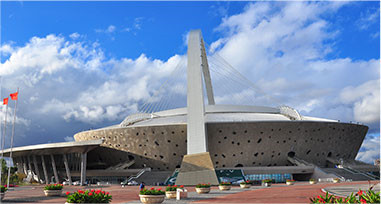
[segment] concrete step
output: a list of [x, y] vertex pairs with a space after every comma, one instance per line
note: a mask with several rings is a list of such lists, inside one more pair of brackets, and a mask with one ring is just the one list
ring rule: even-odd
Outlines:
[[147, 185], [154, 185], [158, 183], [164, 183], [168, 177], [172, 175], [173, 172], [171, 171], [149, 171], [151, 172], [146, 172], [134, 181], [136, 181], [139, 183], [143, 182]]

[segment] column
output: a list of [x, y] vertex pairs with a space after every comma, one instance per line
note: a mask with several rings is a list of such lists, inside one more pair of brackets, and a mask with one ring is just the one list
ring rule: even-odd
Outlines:
[[46, 184], [49, 184], [49, 178], [47, 172], [46, 163], [45, 165], [44, 155], [41, 155], [41, 158], [43, 170], [45, 181]]
[[[28, 162], [28, 167], [31, 172], [32, 172], [32, 167], [31, 164], [30, 157], [28, 154], [27, 158]], [[32, 173], [32, 174], [33, 174], [34, 173]]]
[[53, 171], [55, 179], [55, 182], [58, 183], [59, 183], [59, 180], [57, 171], [55, 162], [54, 157], [53, 155], [50, 155], [52, 164]]
[[37, 176], [38, 182], [39, 184], [40, 182], [40, 176], [38, 166], [37, 160], [35, 155], [33, 155], [33, 161], [35, 169], [35, 172]]
[[23, 157], [22, 156], [23, 166], [23, 167], [25, 175], [27, 175], [28, 171], [27, 166], [27, 158]]
[[66, 171], [67, 176], [69, 181], [69, 185], [72, 185], [72, 182], [71, 175], [67, 159], [66, 154], [63, 154], [64, 163]]
[[86, 170], [87, 156], [87, 152], [83, 153], [82, 152], [81, 159], [81, 180], [80, 178], [81, 182], [81, 185], [85, 185], [86, 177]]

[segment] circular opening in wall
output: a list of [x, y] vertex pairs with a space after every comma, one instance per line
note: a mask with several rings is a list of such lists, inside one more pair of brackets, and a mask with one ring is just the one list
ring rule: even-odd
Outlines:
[[222, 165], [222, 167], [225, 167], [225, 165]]
[[234, 131], [231, 133], [234, 135], [236, 135], [236, 132]]
[[307, 156], [311, 151], [312, 150], [308, 150], [306, 153]]
[[264, 155], [264, 152], [261, 152], [261, 155]]
[[219, 164], [218, 160], [217, 162], [216, 160], [215, 164]]
[[224, 158], [225, 158], [225, 155], [224, 154], [220, 155]]
[[327, 156], [327, 157], [331, 157], [332, 156], [332, 152], [329, 152]]
[[245, 130], [244, 133], [247, 133], [249, 131]]
[[274, 131], [274, 129], [271, 129], [271, 131]]
[[219, 155], [215, 154], [213, 155], [216, 157]]
[[257, 142], [258, 143], [260, 143], [262, 141], [261, 137]]
[[136, 135], [138, 136], [139, 134], [137, 131]]
[[278, 153], [278, 156], [280, 156], [280, 153]]
[[252, 162], [253, 166], [256, 162]]
[[279, 141], [276, 142], [279, 143]]
[[161, 154], [160, 157], [162, 160], [164, 158]]
[[226, 135], [224, 138], [225, 139], [227, 139]]
[[243, 165], [242, 164], [239, 164], [235, 165], [235, 167], [243, 167]]
[[230, 142], [233, 144], [234, 144], [234, 141]]
[[159, 144], [156, 140], [154, 143], [158, 146], [159, 146]]
[[180, 168], [180, 165], [176, 165], [175, 169], [176, 168]]
[[218, 143], [221, 143], [221, 141], [218, 141]]
[[291, 152], [288, 152], [287, 156], [288, 154], [288, 157], [293, 158], [295, 156], [295, 152], [293, 151], [289, 151]]
[[243, 155], [243, 152], [240, 152], [241, 155]]
[[174, 146], [178, 147], [180, 145], [177, 144]]
[[164, 134], [164, 132], [161, 132], [161, 134]]
[[258, 152], [253, 155], [256, 157], [258, 156]]
[[252, 141], [248, 140], [248, 144], [249, 143]]
[[237, 145], [239, 146], [240, 144], [238, 141]]
[[173, 153], [173, 156], [176, 156], [176, 153]]
[[183, 129], [181, 132], [182, 133], [184, 133]]

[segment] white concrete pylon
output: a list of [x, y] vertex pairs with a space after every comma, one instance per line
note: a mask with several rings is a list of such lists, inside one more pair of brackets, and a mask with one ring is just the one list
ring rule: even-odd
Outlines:
[[204, 79], [206, 87], [209, 105], [214, 105], [214, 100], [210, 76], [206, 53], [200, 30], [193, 30], [189, 32], [188, 45], [188, 50], [187, 55], [188, 59], [187, 70], [187, 142], [187, 154], [191, 154], [207, 152], [208, 148], [204, 116], [205, 112], [204, 102], [202, 74], [204, 73]]

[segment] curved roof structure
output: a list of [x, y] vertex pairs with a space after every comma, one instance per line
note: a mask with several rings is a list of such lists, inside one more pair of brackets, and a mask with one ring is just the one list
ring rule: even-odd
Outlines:
[[[205, 105], [205, 122], [208, 123], [240, 122], [257, 121], [286, 121], [297, 120], [323, 122], [338, 122], [337, 120], [333, 120], [306, 116], [302, 116], [295, 110], [289, 107], [283, 107], [275, 108], [260, 106], [248, 106], [226, 105]], [[129, 126], [133, 127], [142, 126], [150, 126], [183, 124], [187, 124], [187, 108], [179, 108], [177, 109], [173, 109], [157, 112], [150, 114], [141, 114], [141, 113], [128, 116], [119, 126], [125, 127]]]

